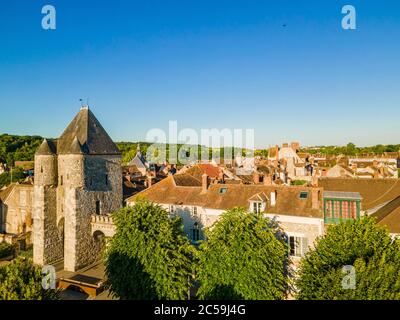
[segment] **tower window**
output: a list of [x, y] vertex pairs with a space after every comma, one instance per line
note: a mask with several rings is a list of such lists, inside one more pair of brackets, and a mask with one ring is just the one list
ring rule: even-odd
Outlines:
[[41, 173], [43, 173], [43, 166], [41, 166], [41, 170], [40, 168]]
[[108, 184], [108, 175], [106, 175], [105, 178], [105, 183], [107, 187]]
[[60, 179], [60, 184], [63, 185], [63, 177], [61, 174]]
[[100, 201], [96, 201], [96, 214], [98, 215], [102, 214], [101, 213]]

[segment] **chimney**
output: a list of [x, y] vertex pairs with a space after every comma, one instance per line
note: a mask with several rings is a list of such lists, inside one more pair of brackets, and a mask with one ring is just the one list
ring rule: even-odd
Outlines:
[[265, 176], [264, 174], [264, 185], [268, 186], [272, 185], [272, 179], [270, 174], [266, 174]]
[[272, 207], [276, 205], [276, 191], [272, 191], [270, 194], [270, 204]]
[[351, 169], [354, 171], [358, 170], [357, 169], [357, 163], [355, 163], [353, 162], [351, 166]]
[[259, 184], [260, 180], [260, 178], [259, 173], [255, 171], [254, 173], [253, 171], [253, 183], [255, 184]]
[[205, 172], [202, 176], [202, 191], [203, 193], [207, 192], [209, 185], [209, 178], [207, 174]]
[[320, 208], [319, 203], [320, 189], [316, 187], [313, 187], [311, 193], [312, 193], [311, 195], [312, 205], [312, 209], [318, 209]]
[[147, 186], [149, 189], [152, 185], [152, 177], [153, 176], [149, 175], [147, 177]]
[[315, 175], [313, 176], [312, 177], [311, 185], [314, 187], [318, 187], [318, 176]]
[[218, 180], [222, 183], [224, 183], [224, 173], [222, 169], [220, 169], [218, 176]]

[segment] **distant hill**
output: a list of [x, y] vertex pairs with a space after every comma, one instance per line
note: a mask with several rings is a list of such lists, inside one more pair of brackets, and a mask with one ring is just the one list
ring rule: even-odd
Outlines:
[[[34, 160], [34, 155], [44, 138], [40, 136], [18, 136], [16, 135], [0, 134], [0, 163], [5, 163], [9, 166], [14, 166], [15, 161], [30, 161]], [[145, 142], [116, 142], [116, 144], [121, 151], [122, 155], [122, 162], [126, 163], [133, 159], [137, 151], [137, 145], [139, 143], [142, 154], [146, 154], [148, 147], [152, 145], [152, 143]], [[166, 148], [167, 156], [169, 151], [169, 146], [167, 143]], [[214, 152], [220, 153], [219, 149], [214, 149]], [[212, 149], [208, 149], [208, 151], [211, 156]], [[182, 145], [178, 144], [178, 151]], [[196, 147], [200, 150], [200, 146]], [[223, 151], [220, 155], [223, 156]]]

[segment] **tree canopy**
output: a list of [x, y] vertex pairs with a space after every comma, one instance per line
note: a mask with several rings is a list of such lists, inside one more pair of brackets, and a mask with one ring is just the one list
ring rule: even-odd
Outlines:
[[112, 215], [116, 228], [116, 233], [110, 241], [106, 256], [106, 273], [110, 292], [122, 299], [177, 299], [182, 300], [188, 297], [189, 283], [193, 273], [192, 266], [194, 255], [194, 248], [183, 232], [181, 219], [170, 217], [168, 212], [160, 207], [145, 200], [140, 200], [132, 207], [123, 208]]
[[12, 175], [11, 172], [5, 172], [1, 174], [0, 175], [0, 189], [4, 186], [5, 186], [11, 183], [12, 182], [20, 182], [24, 180], [25, 179], [25, 175], [22, 168], [17, 167], [12, 169]]
[[206, 229], [206, 236], [207, 240], [202, 243], [198, 252], [199, 260], [197, 271], [197, 278], [201, 284], [198, 293], [199, 299], [285, 299], [288, 288], [288, 248], [277, 225], [260, 214], [248, 213], [243, 209], [236, 208], [223, 213], [213, 227]]
[[54, 289], [44, 289], [42, 285], [43, 275], [40, 267], [32, 264], [32, 262], [28, 259], [18, 258], [5, 267], [0, 267], [0, 300], [58, 300], [59, 298], [58, 291]]
[[301, 262], [299, 276], [296, 285], [298, 290], [297, 299], [327, 299], [331, 300], [338, 299], [358, 299], [362, 300], [381, 299], [400, 299], [400, 247], [397, 241], [392, 240], [387, 230], [377, 226], [374, 219], [370, 217], [364, 217], [355, 221], [347, 221], [334, 226], [330, 226], [325, 237], [319, 238], [316, 243], [315, 249], [308, 252]]

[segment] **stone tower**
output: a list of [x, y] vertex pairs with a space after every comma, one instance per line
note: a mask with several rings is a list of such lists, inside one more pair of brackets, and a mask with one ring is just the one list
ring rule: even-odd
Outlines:
[[54, 263], [64, 259], [64, 270], [75, 271], [98, 260], [101, 250], [101, 243], [92, 236], [91, 225], [91, 216], [107, 214], [119, 209], [122, 205], [122, 190], [121, 153], [88, 107], [83, 107], [68, 126], [56, 143], [44, 140], [35, 155], [35, 172], [34, 195], [35, 208], [33, 238], [34, 248], [34, 262], [42, 265]]

